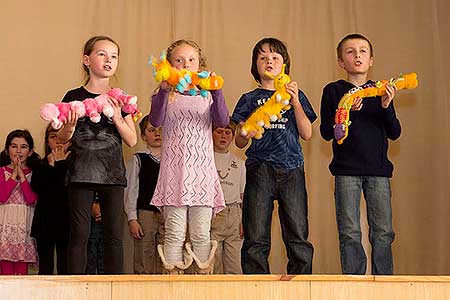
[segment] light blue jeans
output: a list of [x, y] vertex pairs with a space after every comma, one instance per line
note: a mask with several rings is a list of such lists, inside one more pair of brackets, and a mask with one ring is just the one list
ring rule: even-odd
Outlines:
[[393, 274], [393, 262], [391, 246], [395, 236], [392, 225], [391, 192], [389, 178], [385, 177], [361, 176], [335, 176], [335, 194], [336, 216], [339, 234], [342, 274], [365, 274], [366, 270], [367, 260], [361, 241], [360, 210], [361, 191], [363, 192], [367, 207], [367, 213], [369, 228], [369, 238], [372, 248], [372, 270], [373, 274], [380, 274], [389, 275]]

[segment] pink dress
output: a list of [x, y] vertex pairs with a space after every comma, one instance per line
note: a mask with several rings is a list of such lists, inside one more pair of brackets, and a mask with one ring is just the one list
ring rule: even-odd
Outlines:
[[12, 181], [8, 181], [12, 174], [12, 170], [7, 167], [0, 167], [0, 189], [2, 189], [0, 204], [0, 260], [6, 260], [14, 262], [29, 262], [33, 263], [37, 261], [37, 254], [34, 239], [30, 237], [30, 233], [34, 210], [34, 204], [36, 200], [36, 196], [31, 190], [29, 183], [31, 176], [31, 171], [26, 174], [27, 180], [23, 183]]
[[160, 171], [156, 188], [151, 203], [157, 207], [166, 206], [208, 206], [213, 208], [213, 212], [217, 213], [225, 207], [223, 194], [214, 161], [211, 110], [212, 98], [209, 92], [207, 97], [182, 95], [175, 92], [175, 99], [168, 102], [162, 127], [163, 138]]

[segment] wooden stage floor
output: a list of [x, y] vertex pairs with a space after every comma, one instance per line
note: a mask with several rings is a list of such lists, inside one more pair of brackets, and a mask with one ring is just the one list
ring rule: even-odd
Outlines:
[[107, 275], [87, 276], [44, 276], [31, 275], [27, 276], [0, 276], [0, 299], [29, 300], [39, 299], [52, 300], [79, 299], [111, 300], [134, 299], [182, 300], [221, 299], [257, 300], [264, 299], [328, 300], [332, 299], [343, 300], [380, 299], [407, 300], [450, 300], [450, 276], [374, 276], [332, 275], [210, 275], [206, 276], [194, 275], [119, 275], [111, 276]]

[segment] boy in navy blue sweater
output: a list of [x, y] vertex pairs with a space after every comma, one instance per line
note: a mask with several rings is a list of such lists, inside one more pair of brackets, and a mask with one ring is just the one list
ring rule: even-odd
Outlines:
[[[400, 122], [397, 118], [392, 100], [396, 91], [394, 87], [387, 85], [387, 95], [363, 99], [359, 98], [355, 100], [351, 109], [350, 118], [351, 124], [348, 135], [342, 144], [337, 144], [336, 140], [332, 141], [333, 158], [329, 166], [330, 171], [335, 177], [335, 195], [336, 215], [339, 234], [342, 272], [346, 274], [365, 274], [367, 260], [361, 241], [360, 216], [360, 199], [362, 190], [367, 204], [368, 221], [370, 229], [369, 239], [372, 246], [372, 270], [374, 274], [393, 274], [393, 263], [391, 245], [394, 239], [394, 232], [392, 226], [392, 217], [390, 179], [393, 171], [393, 164], [387, 159], [388, 139], [395, 140], [400, 136], [401, 130]], [[341, 97], [350, 90], [373, 82], [368, 79], [368, 72], [373, 63], [373, 46], [367, 38], [359, 34], [352, 34], [343, 38], [337, 47], [338, 65], [347, 72], [347, 79], [330, 83], [324, 87], [321, 103], [321, 122], [320, 129], [322, 137], [329, 142], [334, 136], [335, 113]]]

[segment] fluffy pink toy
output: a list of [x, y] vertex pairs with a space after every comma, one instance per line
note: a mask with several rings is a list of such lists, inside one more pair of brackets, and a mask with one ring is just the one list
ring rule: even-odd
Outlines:
[[101, 118], [99, 107], [98, 108], [97, 101], [93, 98], [88, 98], [83, 101], [83, 102], [86, 112], [86, 117], [88, 117], [92, 122], [96, 123], [100, 122]]
[[53, 128], [57, 129], [61, 128], [62, 124], [62, 123], [58, 118], [60, 114], [58, 107], [54, 104], [52, 103], [48, 103], [43, 105], [40, 109], [40, 115], [43, 120], [50, 122]]
[[85, 116], [86, 114], [86, 110], [84, 105], [82, 101], [73, 101], [68, 103], [70, 104], [72, 110], [77, 116], [77, 118], [81, 118]]
[[110, 118], [113, 116], [114, 112], [114, 111], [113, 107], [109, 104], [108, 99], [108, 95], [104, 94], [95, 97], [96, 103], [97, 101], [98, 110], [103, 113], [106, 117]]
[[109, 104], [108, 97], [114, 98], [121, 103], [123, 112], [131, 114], [135, 121], [142, 115], [137, 108], [137, 97], [135, 96], [125, 94], [122, 90], [118, 88], [111, 89], [107, 94], [98, 95], [95, 99], [91, 98], [86, 99], [83, 101], [74, 101], [67, 103], [60, 102], [55, 104], [49, 103], [43, 105], [40, 110], [40, 115], [43, 120], [50, 122], [53, 128], [60, 129], [65, 121], [67, 120], [68, 112], [71, 111], [75, 112], [78, 118], [81, 118], [87, 116], [92, 122], [97, 123], [101, 120], [101, 113], [110, 118], [114, 115], [114, 108]]
[[51, 122], [52, 127], [56, 129], [57, 129], [61, 128], [63, 124], [67, 119], [68, 112], [72, 109], [69, 103], [63, 103], [59, 102], [61, 103], [51, 104], [46, 104], [40, 108], [40, 114], [41, 118], [47, 121]]
[[40, 110], [40, 114], [41, 118], [49, 122], [51, 122], [51, 126], [55, 129], [60, 129], [64, 123], [67, 119], [69, 111], [72, 111], [76, 113], [78, 118], [84, 117], [86, 112], [84, 105], [81, 101], [73, 101], [69, 103], [65, 103], [61, 102], [55, 104], [49, 103], [43, 105]]
[[122, 105], [122, 111], [123, 111], [132, 115], [132, 116], [135, 121], [143, 114], [138, 110], [137, 105], [137, 97], [135, 96], [125, 94], [124, 91], [119, 88], [113, 88], [106, 94], [109, 96], [115, 99], [121, 103]]

